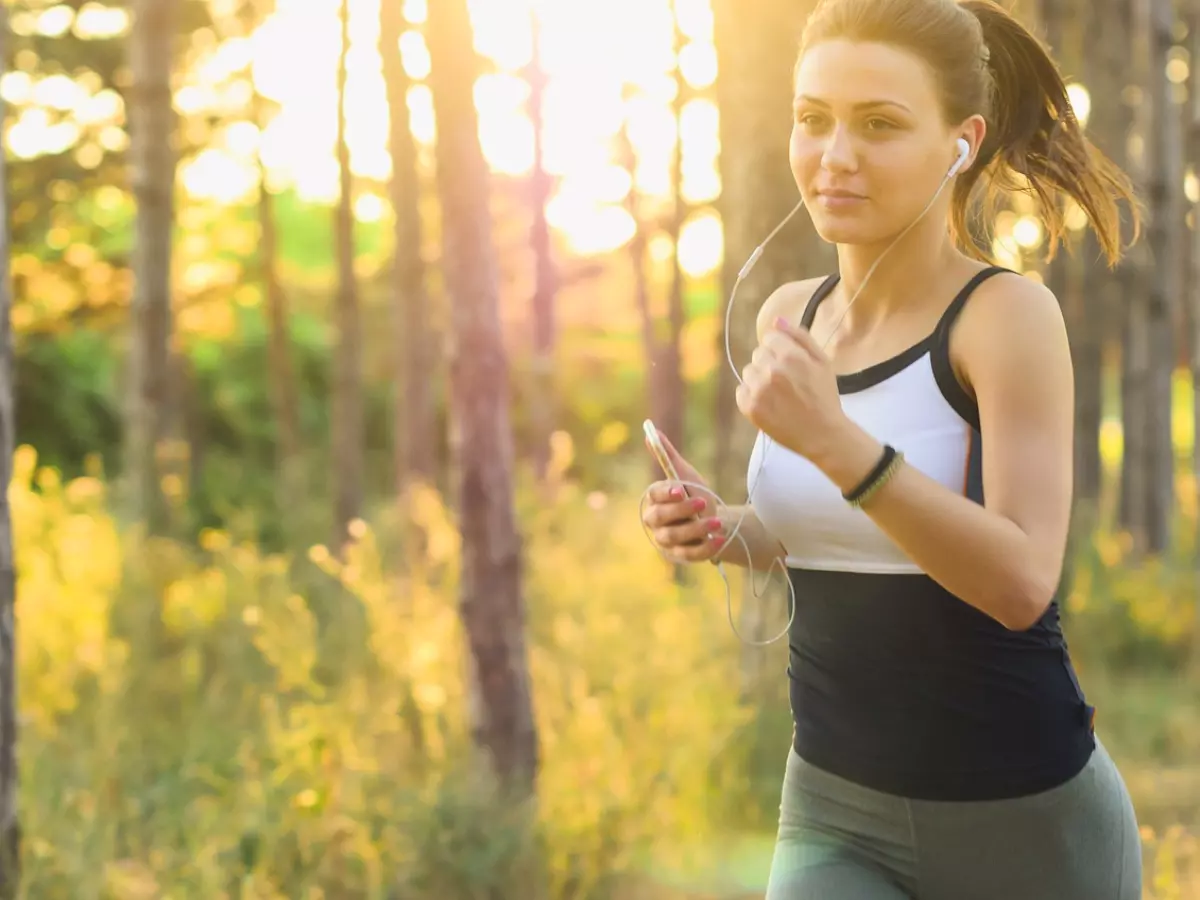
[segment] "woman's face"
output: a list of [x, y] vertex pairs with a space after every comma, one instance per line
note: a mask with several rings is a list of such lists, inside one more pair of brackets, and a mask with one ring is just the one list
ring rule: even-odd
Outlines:
[[[944, 120], [933, 73], [921, 59], [902, 49], [879, 43], [853, 42], [839, 39], [821, 42], [805, 51], [796, 72], [794, 119], [790, 151], [793, 174], [818, 233], [827, 241], [845, 244], [868, 244], [890, 239], [916, 219], [929, 202], [957, 156], [956, 138], [966, 136], [974, 149], [978, 144], [969, 123], [951, 127]], [[952, 195], [948, 185], [929, 215], [938, 215]]]

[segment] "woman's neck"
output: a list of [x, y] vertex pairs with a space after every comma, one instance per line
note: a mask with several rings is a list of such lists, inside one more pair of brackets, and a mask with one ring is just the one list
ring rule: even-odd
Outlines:
[[946, 229], [944, 221], [931, 216], [913, 228], [889, 250], [890, 240], [876, 244], [838, 244], [838, 252], [841, 294], [847, 304], [853, 299], [852, 310], [847, 310], [844, 325], [858, 331], [856, 323], [870, 324], [884, 320], [899, 306], [911, 307], [914, 286], [934, 287], [962, 255], [954, 245]]

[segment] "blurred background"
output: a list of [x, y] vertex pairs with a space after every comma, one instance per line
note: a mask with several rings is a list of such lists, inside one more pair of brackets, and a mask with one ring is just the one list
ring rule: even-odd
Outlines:
[[[809, 0], [7, 0], [2, 78], [18, 444], [9, 494], [16, 548], [22, 897], [79, 900], [393, 898], [411, 900], [761, 897], [768, 868], [790, 730], [785, 647], [745, 648], [728, 627], [723, 583], [712, 567], [675, 571], [651, 547], [639, 526], [638, 496], [658, 473], [641, 443], [640, 422], [649, 415], [728, 500], [742, 499], [752, 432], [737, 412], [723, 341], [725, 300], [737, 269], [797, 201], [787, 161], [793, 63]], [[1147, 898], [1200, 898], [1200, 553], [1196, 378], [1200, 375], [1200, 71], [1200, 0], [1019, 0], [1014, 11], [1055, 49], [1088, 134], [1137, 179], [1150, 227], [1129, 260], [1109, 272], [1073, 209], [1070, 252], [1047, 264], [1042, 225], [1020, 195], [990, 224], [994, 258], [1054, 287], [1069, 321], [1077, 375], [1077, 509], [1064, 602], [1066, 630], [1103, 739], [1124, 770], [1143, 822]], [[836, 259], [801, 214], [787, 227], [742, 288], [729, 331], [735, 362], [750, 358], [756, 308], [778, 283], [832, 272]], [[764, 640], [787, 622], [778, 584], [758, 597], [735, 582], [732, 609], [742, 632]], [[479, 762], [485, 749], [510, 788], [498, 791]]]

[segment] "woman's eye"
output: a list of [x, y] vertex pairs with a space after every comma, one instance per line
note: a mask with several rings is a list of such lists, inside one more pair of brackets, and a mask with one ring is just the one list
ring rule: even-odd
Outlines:
[[869, 131], [878, 131], [888, 129], [892, 127], [892, 123], [887, 120], [878, 118], [873, 118], [868, 120], [866, 124]]
[[821, 119], [818, 115], [810, 113], [801, 113], [796, 116], [796, 123], [803, 127], [811, 130], [820, 126]]

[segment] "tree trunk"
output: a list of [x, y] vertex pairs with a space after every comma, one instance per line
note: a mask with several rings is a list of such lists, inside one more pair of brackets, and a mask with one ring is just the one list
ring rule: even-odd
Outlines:
[[131, 517], [144, 522], [150, 534], [164, 533], [169, 523], [169, 508], [162, 486], [158, 455], [170, 433], [172, 405], [169, 364], [172, 329], [171, 290], [171, 261], [176, 160], [173, 147], [175, 118], [172, 105], [171, 76], [177, 0], [135, 0], [133, 25], [128, 44], [133, 86], [129, 96], [130, 175], [137, 213], [131, 264], [134, 278], [126, 408], [125, 468]]
[[[656, 420], [665, 405], [663, 398], [659, 362], [660, 353], [651, 301], [649, 279], [647, 271], [648, 227], [641, 210], [640, 199], [636, 183], [637, 160], [636, 151], [628, 135], [627, 123], [623, 123], [618, 142], [621, 163], [630, 176], [631, 186], [624, 205], [636, 228], [627, 249], [632, 272], [636, 305], [640, 313], [641, 333], [646, 376], [645, 393], [647, 416]], [[650, 456], [647, 461], [651, 480], [658, 480], [664, 476], [657, 462]], [[677, 436], [666, 431], [664, 426], [664, 432], [673, 442]]]
[[[1200, 508], [1200, 201], [1192, 204], [1192, 217], [1190, 275], [1187, 296], [1187, 308], [1189, 313], [1190, 353], [1190, 365], [1193, 390], [1193, 432], [1192, 465], [1198, 511]], [[1190, 97], [1191, 107], [1188, 153], [1194, 177], [1200, 177], [1200, 0], [1191, 0], [1189, 7], [1189, 34], [1191, 41]], [[1197, 581], [1196, 615], [1190, 664], [1193, 676], [1200, 676], [1200, 577]], [[1200, 522], [1194, 533], [1193, 566], [1200, 574]]]
[[[278, 237], [273, 194], [268, 190], [266, 168], [260, 156], [258, 210], [260, 229], [259, 259], [261, 280], [267, 309], [269, 382], [277, 432], [277, 490], [280, 514], [286, 519], [289, 506], [297, 495], [301, 454], [299, 414], [291, 347], [288, 301], [278, 273]], [[256, 95], [254, 115], [261, 131], [266, 129], [267, 123], [262, 98]]]
[[[0, 493], [0, 899], [11, 900], [17, 896], [20, 877], [20, 829], [18, 809], [18, 771], [16, 755], [17, 737], [15, 665], [15, 565], [11, 514], [7, 490]], [[7, 228], [0, 231], [0, 483], [6, 486], [11, 483], [15, 428], [12, 338], [10, 320], [11, 300], [10, 275], [10, 249]], [[0, 60], [8, 60], [8, 12], [0, 8]], [[0, 189], [0, 221], [8, 222], [7, 193]], [[4, 155], [0, 153], [0, 188], [8, 184]], [[0, 99], [0, 120], [4, 115], [3, 103]]]
[[[1098, 511], [1103, 483], [1103, 463], [1100, 451], [1100, 435], [1103, 419], [1104, 350], [1115, 332], [1116, 312], [1125, 308], [1127, 302], [1121, 287], [1124, 270], [1111, 271], [1102, 258], [1098, 242], [1089, 230], [1083, 236], [1084, 298], [1082, 313], [1073, 322], [1072, 347], [1076, 373], [1076, 429], [1075, 482], [1081, 522], [1089, 530], [1098, 523]], [[1094, 143], [1119, 165], [1128, 166], [1126, 145], [1129, 124], [1123, 98], [1125, 92], [1129, 26], [1128, 13], [1122, 0], [1103, 0], [1084, 19], [1083, 42], [1090, 52], [1081, 52], [1085, 81], [1090, 93], [1091, 111], [1087, 130]]]
[[350, 46], [350, 0], [341, 0], [341, 51], [339, 57], [337, 81], [338, 103], [337, 151], [340, 179], [340, 190], [334, 221], [338, 276], [336, 311], [338, 342], [336, 351], [331, 422], [333, 453], [335, 519], [333, 545], [336, 551], [345, 544], [349, 523], [361, 514], [363, 453], [362, 346], [360, 314], [355, 269], [355, 245], [352, 177], [346, 133], [346, 102], [347, 58]]
[[[725, 237], [722, 318], [738, 273], [753, 251], [789, 213], [800, 199], [790, 170], [789, 143], [794, 68], [801, 30], [812, 5], [803, 3], [780, 4], [766, 0], [715, 0], [713, 8], [718, 57], [722, 194], [719, 203]], [[730, 323], [730, 344], [734, 364], [739, 372], [749, 361], [757, 342], [755, 323], [760, 305], [775, 288], [787, 282], [829, 273], [836, 269], [836, 253], [816, 235], [804, 211], [778, 236], [739, 289]], [[747, 461], [756, 431], [735, 409], [736, 382], [726, 360], [725, 336], [722, 330], [720, 341], [715, 435], [716, 439], [715, 484], [718, 493], [733, 505], [746, 495]], [[768, 637], [764, 603], [754, 598], [746, 577], [739, 629], [747, 638], [761, 640]], [[766, 657], [755, 647], [746, 647], [742, 659], [743, 686], [748, 691], [757, 683]]]
[[557, 404], [554, 386], [555, 362], [555, 309], [558, 279], [546, 209], [553, 191], [553, 180], [545, 168], [543, 135], [544, 123], [543, 109], [546, 78], [541, 61], [541, 24], [538, 10], [531, 10], [533, 44], [529, 75], [529, 114], [534, 131], [534, 162], [530, 178], [530, 200], [532, 212], [531, 244], [535, 259], [535, 287], [532, 305], [533, 333], [533, 388], [530, 398], [534, 468], [539, 479], [545, 475], [550, 457], [550, 437], [556, 417]]
[[437, 484], [437, 420], [434, 393], [437, 343], [430, 322], [423, 243], [424, 235], [420, 206], [421, 192], [417, 145], [411, 129], [408, 95], [411, 85], [398, 49], [405, 25], [401, 3], [384, 1], [380, 6], [380, 43], [389, 112], [389, 146], [392, 163], [390, 192], [394, 215], [394, 258], [392, 274], [398, 332], [396, 340], [402, 366], [396, 387], [396, 463], [398, 493], [402, 496], [408, 483], [418, 480], [430, 484]]
[[1146, 147], [1147, 239], [1153, 263], [1146, 272], [1146, 375], [1145, 392], [1146, 428], [1144, 499], [1145, 546], [1149, 552], [1160, 553], [1168, 547], [1174, 502], [1174, 456], [1171, 425], [1172, 374], [1176, 360], [1173, 338], [1173, 309], [1181, 294], [1180, 284], [1183, 219], [1181, 201], [1182, 169], [1182, 140], [1180, 111], [1172, 99], [1172, 86], [1165, 71], [1172, 46], [1174, 15], [1172, 0], [1144, 0], [1150, 55], [1147, 89], [1149, 127], [1142, 132]]
[[525, 643], [520, 541], [515, 522], [512, 481], [513, 443], [509, 413], [509, 372], [498, 309], [498, 278], [489, 211], [489, 173], [481, 150], [473, 91], [479, 64], [474, 48], [466, 0], [442, 0], [429, 6], [427, 28], [434, 112], [438, 124], [437, 177], [443, 212], [444, 274], [452, 309], [451, 403], [460, 441], [460, 514], [462, 541], [460, 612], [468, 642], [473, 695], [479, 701], [478, 717], [472, 724], [476, 745], [487, 754], [500, 779], [533, 794], [538, 762], [538, 747]]
[[[663, 407], [656, 411], [658, 425], [681, 452], [687, 455], [686, 412], [686, 386], [683, 370], [682, 347], [686, 322], [685, 297], [686, 280], [679, 254], [679, 240], [688, 212], [682, 189], [684, 148], [682, 130], [684, 106], [689, 88], [683, 76], [679, 62], [684, 36], [677, 23], [674, 30], [674, 55], [676, 62], [674, 76], [676, 91], [673, 107], [678, 139], [675, 144], [671, 170], [672, 206], [669, 224], [669, 236], [673, 250], [671, 277], [668, 298], [668, 326], [666, 340], [660, 343], [659, 376], [661, 380]], [[673, 7], [677, 13], [679, 2], [675, 0]]]

